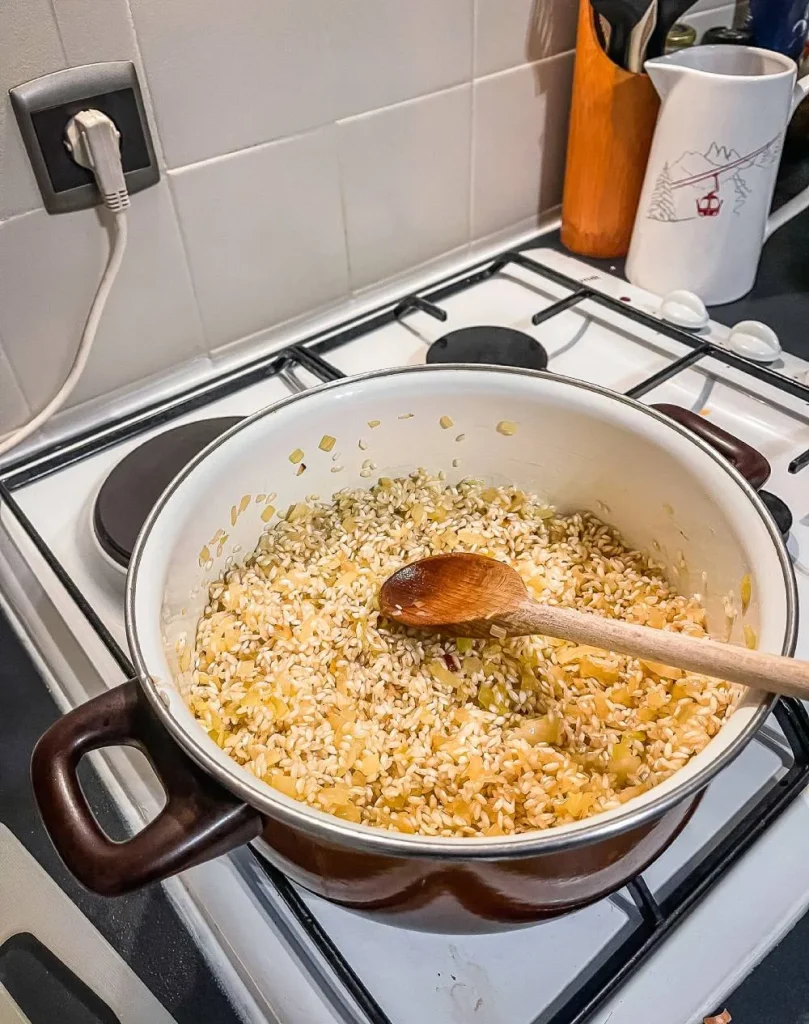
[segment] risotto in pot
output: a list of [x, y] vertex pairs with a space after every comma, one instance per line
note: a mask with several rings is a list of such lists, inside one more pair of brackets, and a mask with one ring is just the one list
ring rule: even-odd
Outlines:
[[428, 836], [499, 836], [546, 828], [605, 811], [662, 782], [708, 744], [730, 709], [736, 692], [729, 684], [656, 664], [544, 637], [477, 641], [423, 635], [384, 620], [377, 609], [380, 586], [393, 571], [414, 560], [448, 551], [474, 551], [506, 561], [518, 571], [535, 598], [652, 626], [703, 636], [705, 613], [697, 599], [679, 595], [648, 556], [628, 548], [616, 531], [591, 514], [562, 515], [530, 493], [469, 480], [450, 487], [443, 478], [418, 472], [405, 479], [380, 479], [373, 488], [338, 492], [329, 503], [314, 499], [296, 504], [269, 524], [255, 552], [214, 582], [196, 637], [188, 704], [205, 729], [230, 756], [279, 792], [352, 822]]

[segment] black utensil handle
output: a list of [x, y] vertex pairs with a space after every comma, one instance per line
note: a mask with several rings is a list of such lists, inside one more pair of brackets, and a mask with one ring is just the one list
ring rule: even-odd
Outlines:
[[626, 30], [626, 25], [621, 22], [611, 23], [611, 30], [608, 44], [607, 53], [608, 57], [616, 64], [625, 69], [626, 60], [630, 42], [630, 33]]
[[[131, 680], [75, 708], [52, 725], [36, 744], [30, 765], [34, 793], [45, 826], [65, 865], [86, 888], [103, 895], [119, 895], [165, 878], [227, 852], [254, 839], [262, 832], [263, 822], [258, 812], [231, 794], [188, 758], [159, 722], [136, 680]], [[120, 843], [111, 841], [96, 821], [80, 787], [76, 769], [84, 756], [95, 749], [129, 744], [141, 750], [149, 760], [167, 795], [166, 805], [156, 818], [130, 839]]]

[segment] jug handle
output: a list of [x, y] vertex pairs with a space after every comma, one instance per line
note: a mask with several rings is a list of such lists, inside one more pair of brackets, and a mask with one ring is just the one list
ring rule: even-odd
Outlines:
[[[765, 229], [764, 242], [768, 240], [772, 234], [809, 206], [809, 185], [799, 193], [784, 204], [768, 218]], [[809, 74], [797, 81], [794, 89], [790, 114], [790, 120], [797, 108], [809, 93]]]

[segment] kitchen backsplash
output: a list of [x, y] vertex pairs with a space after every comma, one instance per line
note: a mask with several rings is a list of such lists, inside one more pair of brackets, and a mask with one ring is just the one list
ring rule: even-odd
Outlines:
[[[96, 210], [52, 217], [44, 213], [6, 96], [9, 87], [67, 66], [110, 60], [134, 59], [145, 92], [163, 177], [158, 186], [132, 197], [129, 247], [74, 404], [115, 391], [196, 359], [204, 361], [231, 345], [258, 345], [267, 329], [337, 305], [383, 281], [501, 235], [528, 230], [561, 201], [577, 0], [116, 0], [4, 0], [0, 6], [0, 404], [0, 432], [25, 420], [52, 395], [66, 375], [107, 251]], [[734, 4], [699, 0], [698, 29], [732, 21]]]

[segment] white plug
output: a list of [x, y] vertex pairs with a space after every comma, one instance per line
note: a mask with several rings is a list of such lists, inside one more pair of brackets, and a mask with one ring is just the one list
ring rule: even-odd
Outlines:
[[26, 423], [0, 439], [0, 457], [38, 430], [49, 418], [61, 409], [73, 391], [88, 361], [106, 303], [122, 263], [127, 241], [127, 210], [130, 204], [120, 151], [120, 134], [112, 120], [106, 114], [94, 109], [88, 109], [80, 112], [68, 121], [65, 134], [65, 144], [73, 159], [79, 164], [92, 170], [105, 205], [113, 214], [111, 219], [112, 245], [107, 264], [89, 311], [70, 370], [61, 387], [45, 406]]
[[111, 211], [118, 212], [129, 207], [130, 201], [123, 170], [120, 149], [120, 135], [113, 121], [104, 113], [95, 109], [88, 109], [80, 112], [69, 120], [65, 133], [65, 145], [75, 162], [91, 170], [94, 174], [105, 204]]

